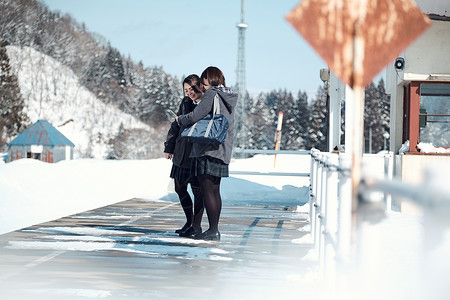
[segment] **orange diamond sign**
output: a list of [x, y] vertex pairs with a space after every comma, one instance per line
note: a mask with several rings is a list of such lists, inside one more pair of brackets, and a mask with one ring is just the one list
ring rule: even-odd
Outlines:
[[[394, 60], [402, 50], [411, 43], [431, 25], [429, 18], [410, 0], [304, 0], [285, 17], [326, 62], [337, 76], [345, 83], [352, 87], [356, 84], [367, 85], [371, 82], [373, 77], [383, 69], [385, 65]], [[359, 45], [359, 49], [363, 49], [360, 54], [362, 66], [359, 68], [363, 71], [355, 73], [354, 59]]]

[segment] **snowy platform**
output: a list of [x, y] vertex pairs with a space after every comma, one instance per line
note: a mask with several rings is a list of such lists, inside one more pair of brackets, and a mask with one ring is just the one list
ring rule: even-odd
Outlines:
[[[307, 257], [313, 245], [309, 242], [307, 214], [298, 211], [296, 207], [271, 202], [269, 205], [239, 203], [233, 205], [224, 203], [220, 225], [222, 240], [218, 242], [196, 240], [180, 237], [173, 232], [184, 224], [184, 217], [179, 203], [137, 198], [12, 232], [0, 236], [0, 288], [5, 299], [79, 299], [83, 298], [130, 299], [297, 299], [305, 295], [305, 279], [317, 269], [317, 262]], [[207, 221], [205, 213], [202, 226], [207, 229]]]

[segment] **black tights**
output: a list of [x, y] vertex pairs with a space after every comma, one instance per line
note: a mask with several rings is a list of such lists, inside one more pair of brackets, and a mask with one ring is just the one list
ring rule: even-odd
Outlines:
[[202, 192], [200, 186], [191, 184], [191, 188], [194, 196], [194, 217], [193, 221], [192, 226], [195, 230], [199, 230], [201, 227], [201, 223], [204, 210], [204, 201]]
[[206, 209], [209, 223], [209, 227], [208, 231], [214, 233], [218, 232], [218, 225], [222, 206], [222, 202], [220, 194], [220, 186], [221, 178], [209, 175], [201, 175], [197, 177], [203, 194], [204, 204]]
[[185, 214], [186, 218], [186, 222], [185, 226], [188, 227], [193, 226], [197, 231], [201, 225], [201, 221], [204, 209], [203, 199], [200, 187], [195, 185], [191, 184], [191, 188], [194, 196], [194, 208], [193, 205], [192, 200], [187, 190], [187, 183], [183, 184], [176, 180], [174, 180], [175, 184], [175, 190], [179, 197], [181, 205]]

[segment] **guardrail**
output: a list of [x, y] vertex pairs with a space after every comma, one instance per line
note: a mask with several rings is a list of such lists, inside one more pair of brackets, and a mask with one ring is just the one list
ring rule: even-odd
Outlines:
[[346, 201], [343, 199], [351, 199], [350, 166], [349, 162], [345, 160], [346, 157], [333, 153], [323, 153], [313, 149], [311, 155], [310, 214], [311, 233], [315, 249], [319, 256], [320, 267], [322, 272], [325, 273], [327, 268], [335, 268], [335, 262], [345, 260], [349, 250], [350, 239], [351, 201]]
[[[314, 245], [319, 257], [320, 266], [322, 273], [335, 273], [340, 266], [340, 263], [345, 263], [350, 261], [352, 242], [352, 206], [350, 169], [351, 163], [351, 156], [341, 153], [333, 153], [323, 152], [313, 149], [311, 153], [310, 217], [311, 231]], [[392, 153], [388, 153], [381, 155], [364, 155], [363, 161], [375, 163], [379, 168], [378, 172], [380, 177], [388, 178], [392, 178], [393, 168], [393, 157]], [[388, 195], [384, 194], [383, 196], [389, 199]]]
[[[320, 270], [327, 283], [339, 289], [342, 282], [336, 283], [338, 276], [348, 274], [350, 268], [357, 267], [359, 279], [362, 283], [371, 276], [380, 276], [387, 275], [382, 272], [374, 274], [373, 265], [387, 263], [379, 261], [373, 255], [374, 251], [373, 247], [383, 247], [382, 236], [385, 232], [380, 231], [385, 227], [377, 225], [387, 218], [394, 215], [391, 210], [391, 197], [400, 197], [406, 201], [414, 202], [422, 209], [423, 241], [417, 249], [405, 249], [405, 251], [418, 251], [421, 256], [420, 270], [415, 270], [419, 275], [421, 284], [417, 289], [425, 295], [434, 288], [434, 280], [429, 280], [439, 272], [441, 265], [436, 263], [436, 251], [444, 244], [449, 242], [444, 239], [450, 228], [450, 194], [442, 179], [442, 174], [431, 172], [423, 177], [428, 179], [421, 184], [409, 184], [393, 178], [393, 153], [387, 153], [379, 155], [364, 155], [362, 161], [364, 166], [364, 159], [372, 159], [379, 168], [378, 175], [365, 173], [363, 167], [362, 179], [359, 185], [358, 204], [356, 210], [352, 212], [352, 205], [350, 174], [351, 158], [345, 154], [325, 153], [312, 149], [311, 154], [310, 219], [312, 240], [318, 255]], [[364, 270], [365, 265], [373, 267]], [[447, 269], [443, 274], [449, 274]]]

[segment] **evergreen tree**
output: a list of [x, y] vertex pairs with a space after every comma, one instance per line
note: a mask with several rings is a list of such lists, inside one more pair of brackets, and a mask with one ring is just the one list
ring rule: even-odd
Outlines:
[[116, 84], [122, 88], [124, 88], [126, 85], [125, 73], [123, 65], [122, 58], [118, 50], [109, 46], [107, 54], [104, 61], [104, 69], [107, 73], [106, 75], [115, 81]]
[[[296, 121], [297, 117], [296, 104], [291, 93], [284, 90], [280, 90], [277, 94], [277, 106], [276, 110], [275, 115], [276, 120], [278, 120], [278, 115], [280, 111], [283, 112], [283, 116], [282, 133], [280, 144], [280, 149], [290, 150], [294, 150], [298, 148], [299, 144], [299, 137], [297, 123]], [[277, 124], [277, 122], [274, 123]]]
[[249, 147], [259, 149], [274, 149], [275, 145], [276, 131], [279, 111], [283, 111], [283, 122], [280, 149], [291, 150], [303, 149], [306, 147], [309, 124], [309, 112], [307, 94], [299, 91], [296, 99], [293, 98], [292, 93], [285, 90], [274, 90], [267, 93], [261, 93], [255, 102], [249, 100], [250, 107], [248, 109], [249, 113], [247, 118], [249, 126]]
[[311, 114], [309, 120], [308, 139], [307, 148], [315, 148], [322, 151], [327, 151], [327, 143], [326, 145], [328, 128], [327, 119], [327, 92], [325, 87], [319, 87], [317, 94], [311, 105], [310, 110]]
[[389, 97], [385, 94], [384, 83], [382, 78], [376, 87], [372, 82], [365, 90], [364, 126], [365, 153], [369, 153], [371, 149], [373, 154], [383, 149], [384, 145], [384, 139], [383, 135], [385, 132], [389, 132]]
[[[236, 108], [235, 113], [235, 124], [234, 122], [235, 130], [234, 147], [239, 148], [249, 148], [249, 143], [250, 145], [249, 139], [252, 138], [248, 135], [251, 131], [251, 127], [249, 121], [251, 118], [251, 113], [250, 111], [253, 103], [253, 99], [250, 96], [248, 92], [243, 95], [243, 99], [239, 98], [238, 101], [243, 101], [244, 107], [243, 111], [241, 112]], [[241, 113], [245, 116], [241, 119]]]
[[292, 102], [285, 118], [285, 122], [283, 131], [283, 135], [286, 139], [283, 138], [284, 149], [294, 150], [303, 149], [306, 147], [306, 142], [308, 135], [308, 122], [309, 114], [307, 98], [307, 94], [299, 91], [296, 99], [291, 101]]
[[304, 149], [307, 147], [308, 133], [308, 129], [309, 125], [308, 120], [310, 113], [308, 103], [308, 97], [306, 92], [303, 92], [299, 91], [298, 96], [298, 105], [297, 125], [299, 129], [299, 134], [302, 139], [302, 143], [300, 147], [300, 148]]
[[12, 137], [16, 136], [25, 129], [28, 124], [28, 118], [24, 111], [24, 102], [21, 95], [17, 77], [12, 73], [6, 49], [6, 42], [3, 40], [0, 44], [0, 147], [5, 148], [7, 141]]
[[261, 93], [253, 104], [251, 108], [249, 109], [250, 113], [248, 115], [249, 133], [249, 142], [248, 147], [251, 149], [274, 149], [275, 146], [274, 135], [276, 127], [273, 118], [273, 109], [269, 107], [266, 103], [266, 94]]
[[[382, 106], [381, 104], [381, 118], [382, 130], [381, 134], [383, 137], [383, 150], [384, 148], [385, 139], [384, 135], [390, 132], [390, 95], [386, 94], [385, 88], [385, 84], [383, 79], [380, 79], [380, 80], [377, 86], [378, 90], [380, 94]], [[386, 149], [389, 149], [389, 139], [386, 139]]]

